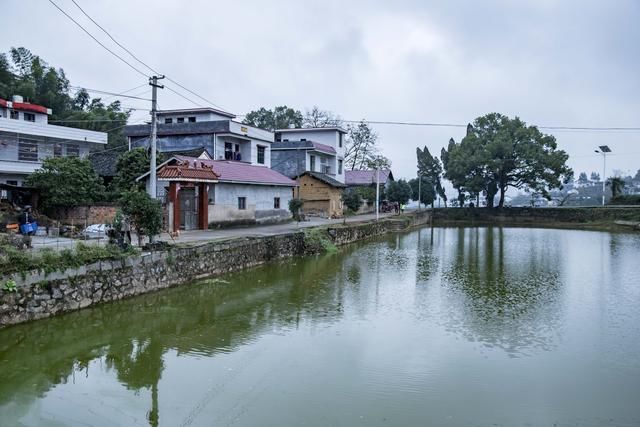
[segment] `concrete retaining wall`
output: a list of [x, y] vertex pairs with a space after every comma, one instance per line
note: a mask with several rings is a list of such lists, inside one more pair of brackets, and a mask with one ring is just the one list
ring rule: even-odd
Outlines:
[[[277, 259], [312, 254], [321, 249], [317, 246], [306, 242], [305, 231], [274, 236], [239, 238], [226, 241], [210, 242], [191, 247], [174, 247], [168, 251], [134, 256], [119, 261], [104, 261], [64, 271], [47, 274], [37, 271], [23, 275], [19, 274], [0, 278], [0, 326], [4, 326], [39, 319], [105, 302], [113, 301], [173, 286], [187, 284], [199, 279], [253, 267]], [[428, 223], [429, 215], [424, 211], [416, 215], [371, 222], [357, 223], [318, 229], [338, 246], [423, 224]], [[17, 285], [15, 291], [7, 290], [3, 284], [13, 280]]]

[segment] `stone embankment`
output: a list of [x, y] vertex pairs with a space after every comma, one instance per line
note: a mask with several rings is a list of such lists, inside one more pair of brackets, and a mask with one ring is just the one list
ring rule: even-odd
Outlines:
[[631, 206], [627, 207], [577, 207], [537, 208], [516, 207], [499, 209], [473, 208], [452, 208], [434, 209], [433, 214], [433, 226], [440, 226], [455, 225], [470, 226], [492, 225], [499, 226], [519, 226], [587, 228], [605, 229], [610, 228], [630, 229], [640, 224], [640, 207]]
[[[307, 241], [308, 232], [301, 231], [273, 236], [240, 238], [223, 241], [212, 241], [186, 247], [175, 246], [166, 251], [143, 254], [116, 261], [104, 261], [61, 272], [47, 274], [37, 271], [0, 277], [0, 327], [48, 317], [54, 315], [150, 292], [173, 286], [185, 285], [199, 279], [241, 270], [279, 259], [316, 253], [323, 247]], [[428, 223], [430, 218], [427, 210], [400, 217], [387, 218], [377, 222], [373, 221], [318, 228], [315, 234], [338, 246]]]

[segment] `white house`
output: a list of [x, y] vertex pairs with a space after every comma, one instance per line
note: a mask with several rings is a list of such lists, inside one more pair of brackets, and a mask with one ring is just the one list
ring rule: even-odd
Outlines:
[[[233, 120], [236, 115], [212, 108], [194, 108], [190, 109], [164, 110], [158, 111], [157, 140], [158, 151], [168, 153], [202, 148], [207, 150], [212, 159], [219, 160], [241, 161], [270, 168], [271, 155], [270, 151], [274, 138], [273, 133], [266, 130], [243, 124]], [[128, 139], [130, 147], [148, 147], [150, 142], [151, 125], [133, 125], [125, 127], [124, 134]]]
[[275, 141], [271, 148], [271, 167], [289, 177], [296, 177], [305, 172], [316, 172], [327, 175], [331, 178], [343, 184], [345, 183], [344, 164], [346, 135], [347, 131], [338, 127], [327, 127], [325, 128], [304, 128], [280, 129], [275, 132]]
[[[198, 108], [182, 110], [164, 110], [158, 113], [157, 144], [159, 151], [169, 154], [172, 158], [158, 167], [157, 197], [165, 203], [169, 231], [197, 229], [228, 225], [276, 222], [291, 219], [288, 206], [297, 185], [295, 181], [271, 169], [271, 146], [275, 137], [272, 132], [234, 121], [234, 114], [211, 108]], [[125, 132], [131, 147], [148, 147], [151, 129], [149, 125], [126, 126]], [[199, 149], [202, 154], [198, 158], [178, 154]], [[138, 178], [148, 180], [146, 174]]]
[[22, 185], [27, 176], [42, 166], [42, 161], [47, 158], [67, 156], [84, 157], [94, 148], [107, 144], [107, 133], [48, 124], [48, 117], [52, 112], [50, 108], [25, 102], [21, 96], [14, 96], [11, 101], [0, 99], [0, 183], [17, 186]]

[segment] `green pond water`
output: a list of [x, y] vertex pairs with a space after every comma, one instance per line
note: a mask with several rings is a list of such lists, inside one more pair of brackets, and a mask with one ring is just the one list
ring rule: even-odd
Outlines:
[[640, 425], [640, 235], [587, 231], [511, 228], [427, 228], [344, 248], [335, 254], [296, 259], [53, 318], [0, 330], [0, 426], [124, 425], [203, 426], [468, 426], [563, 426]]

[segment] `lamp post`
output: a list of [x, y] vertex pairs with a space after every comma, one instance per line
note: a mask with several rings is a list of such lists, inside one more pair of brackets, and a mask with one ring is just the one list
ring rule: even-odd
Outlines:
[[602, 206], [606, 205], [605, 204], [605, 196], [606, 174], [606, 154], [611, 152], [612, 151], [607, 145], [606, 145], [599, 146], [599, 149], [596, 149], [595, 152], [603, 155], [603, 165], [602, 188]]

